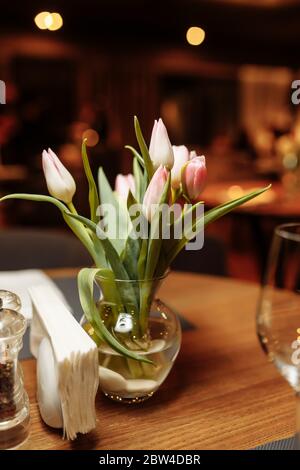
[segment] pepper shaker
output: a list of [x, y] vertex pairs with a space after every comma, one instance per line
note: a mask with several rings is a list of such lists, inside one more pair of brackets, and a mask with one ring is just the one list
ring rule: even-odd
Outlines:
[[[6, 295], [4, 299], [0, 297], [0, 449], [9, 449], [18, 447], [27, 439], [29, 431], [29, 403], [28, 396], [24, 388], [22, 371], [18, 359], [18, 354], [22, 346], [22, 339], [26, 329], [26, 319], [17, 311], [5, 307], [7, 301], [10, 297], [10, 301], [15, 299], [5, 291]], [[19, 302], [15, 305], [18, 307]]]
[[21, 301], [18, 295], [12, 292], [6, 290], [0, 289], [0, 309], [5, 308], [3, 309], [8, 309], [13, 310], [19, 312], [21, 308]]

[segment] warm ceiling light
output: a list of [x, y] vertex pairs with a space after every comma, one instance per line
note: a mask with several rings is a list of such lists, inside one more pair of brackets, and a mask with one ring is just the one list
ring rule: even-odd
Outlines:
[[53, 22], [52, 14], [50, 12], [46, 17], [45, 15], [44, 22], [44, 23], [47, 29], [49, 29]]
[[[46, 23], [48, 21], [49, 21], [49, 16], [51, 20], [51, 16], [49, 12], [40, 12], [34, 19], [34, 21], [38, 28], [41, 29], [47, 29], [48, 27]], [[45, 20], [47, 19], [48, 17], [48, 20]]]
[[40, 12], [34, 19], [35, 23], [39, 29], [43, 29], [43, 30], [47, 29], [51, 31], [55, 31], [61, 28], [63, 24], [62, 16], [58, 13]]
[[63, 24], [63, 20], [60, 14], [58, 13], [52, 13], [51, 16], [52, 21], [48, 28], [51, 31], [55, 31], [61, 28]]
[[205, 36], [205, 32], [202, 28], [194, 26], [189, 28], [186, 34], [186, 38], [188, 43], [195, 46], [200, 45], [204, 40]]

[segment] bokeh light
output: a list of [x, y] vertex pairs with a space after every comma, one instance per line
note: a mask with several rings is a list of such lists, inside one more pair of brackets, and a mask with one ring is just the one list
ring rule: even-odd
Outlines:
[[194, 26], [188, 29], [186, 35], [187, 42], [191, 45], [195, 46], [199, 45], [204, 41], [205, 37], [205, 32], [202, 28]]
[[[34, 21], [38, 28], [41, 29], [46, 29], [48, 28], [47, 24], [47, 20], [49, 23], [49, 16], [51, 19], [51, 17], [50, 13], [45, 11], [40, 13], [35, 16]], [[47, 19], [48, 17], [48, 21]]]
[[46, 30], [55, 31], [61, 28], [63, 24], [63, 20], [60, 14], [59, 13], [41, 12], [33, 19], [35, 23], [39, 29]]
[[52, 13], [51, 15], [52, 21], [48, 28], [51, 31], [55, 31], [61, 28], [63, 24], [63, 20], [60, 14], [58, 13]]
[[97, 145], [99, 141], [99, 135], [97, 131], [93, 129], [88, 129], [84, 131], [82, 135], [82, 139], [87, 139], [86, 145], [90, 147], [93, 147]]

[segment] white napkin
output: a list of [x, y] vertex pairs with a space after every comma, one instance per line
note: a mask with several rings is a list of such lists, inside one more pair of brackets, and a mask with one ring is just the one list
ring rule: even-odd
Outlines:
[[0, 289], [8, 290], [16, 294], [20, 297], [22, 306], [21, 311], [24, 316], [30, 321], [32, 317], [32, 305], [28, 290], [31, 287], [37, 285], [48, 285], [65, 303], [67, 306], [67, 303], [62, 293], [55, 284], [43, 271], [37, 270], [20, 270], [18, 271], [0, 271]]
[[78, 433], [86, 433], [96, 427], [95, 398], [99, 382], [99, 374], [98, 351], [96, 344], [79, 324], [51, 286], [44, 284], [39, 286], [31, 287], [29, 291], [33, 305], [33, 313], [30, 336], [30, 345], [32, 354], [38, 359], [37, 377], [38, 389], [38, 400], [42, 417], [47, 424], [56, 427], [61, 424], [61, 415], [64, 432], [68, 439], [75, 439]]

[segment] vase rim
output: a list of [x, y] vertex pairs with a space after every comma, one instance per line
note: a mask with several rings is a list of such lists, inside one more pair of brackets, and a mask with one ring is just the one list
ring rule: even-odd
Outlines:
[[[162, 275], [147, 279], [122, 279], [114, 278], [113, 280], [118, 283], [127, 283], [125, 284], [132, 283], [147, 283], [151, 282], [164, 280], [169, 274], [170, 273], [170, 269], [169, 269]], [[110, 280], [110, 279], [104, 276], [100, 275], [99, 274], [96, 278], [101, 280], [106, 281]]]

